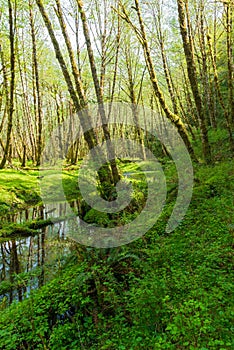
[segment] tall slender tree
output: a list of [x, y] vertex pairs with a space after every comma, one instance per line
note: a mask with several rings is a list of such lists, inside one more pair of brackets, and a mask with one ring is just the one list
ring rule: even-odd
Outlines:
[[35, 24], [33, 10], [33, 5], [32, 0], [29, 0], [29, 14], [31, 31], [32, 45], [32, 53], [33, 69], [35, 77], [36, 93], [37, 97], [35, 102], [37, 102], [37, 106], [35, 106], [35, 110], [37, 111], [37, 118], [38, 132], [37, 139], [36, 160], [36, 165], [39, 166], [40, 164], [41, 157], [42, 151], [42, 145], [43, 141], [42, 136], [42, 130], [43, 124], [42, 117], [43, 119], [42, 112], [41, 90], [40, 86], [39, 71], [38, 63], [37, 46], [36, 41]]
[[233, 13], [234, 4], [233, 0], [228, 0], [230, 1], [225, 1], [223, 2], [225, 14], [226, 24], [226, 35], [227, 57], [228, 78], [229, 100], [230, 120], [232, 124], [233, 126], [234, 124], [234, 82], [233, 84], [234, 76], [234, 69], [233, 48], [233, 41], [234, 43], [233, 36]]
[[136, 10], [139, 23], [140, 27], [139, 29], [133, 24], [124, 6], [121, 6], [122, 12], [118, 14], [130, 25], [136, 34], [141, 44], [144, 51], [145, 59], [150, 78], [155, 96], [157, 97], [162, 108], [167, 118], [174, 124], [182, 138], [191, 156], [195, 160], [197, 160], [193, 149], [188, 136], [186, 128], [180, 117], [172, 112], [167, 105], [165, 98], [159, 84], [156, 72], [154, 66], [150, 48], [147, 38], [145, 27], [140, 8], [139, 1], [135, 0], [135, 5], [134, 9]]
[[10, 50], [10, 77], [9, 100], [9, 105], [7, 106], [8, 118], [6, 145], [5, 143], [3, 158], [0, 164], [0, 169], [4, 168], [6, 162], [9, 155], [11, 140], [12, 130], [13, 124], [14, 104], [15, 82], [15, 27], [16, 11], [16, 7], [14, 10], [12, 5], [11, 0], [8, 0], [9, 22], [9, 28]]
[[[97, 69], [91, 41], [87, 20], [86, 15], [84, 9], [83, 1], [79, 0], [76, 0], [81, 18], [83, 26], [83, 32], [85, 37], [86, 43], [89, 59], [90, 66], [93, 80], [98, 104], [99, 108], [99, 112], [102, 120], [102, 126], [104, 134], [105, 140], [110, 140], [111, 136], [109, 131], [107, 118], [104, 107], [103, 102], [103, 90], [98, 78]], [[114, 147], [111, 143], [108, 148], [109, 157], [111, 166], [114, 183], [116, 185], [120, 178], [118, 170], [115, 159], [115, 152]]]
[[195, 62], [194, 57], [193, 43], [189, 34], [188, 28], [190, 28], [190, 22], [188, 18], [186, 24], [186, 6], [188, 6], [188, 0], [177, 0], [178, 10], [180, 29], [187, 66], [187, 70], [190, 83], [197, 110], [199, 121], [202, 141], [203, 151], [204, 158], [207, 163], [211, 163], [211, 152], [209, 142], [205, 116], [201, 98], [199, 90], [197, 77], [196, 66]]
[[214, 54], [212, 47], [211, 38], [210, 34], [208, 32], [207, 37], [209, 52], [211, 59], [214, 76], [214, 81], [218, 97], [219, 102], [224, 114], [225, 122], [226, 120], [226, 125], [229, 137], [230, 144], [230, 148], [233, 153], [234, 151], [234, 142], [232, 133], [232, 129], [228, 109], [226, 107], [222, 94], [219, 80], [218, 73], [218, 72], [215, 59]]
[[[98, 142], [97, 137], [92, 127], [92, 120], [88, 113], [88, 111], [83, 109], [88, 106], [82, 83], [73, 53], [71, 44], [62, 12], [59, 0], [56, 0], [57, 9], [56, 11], [68, 51], [73, 75], [75, 82], [76, 89], [75, 90], [68, 66], [66, 63], [54, 31], [52, 24], [43, 4], [42, 0], [36, 0], [39, 9], [49, 34], [59, 63], [67, 85], [67, 87], [79, 117], [82, 128], [85, 130], [84, 137], [90, 150], [96, 146]], [[104, 111], [103, 104], [99, 82], [97, 76], [95, 63], [91, 45], [89, 35], [85, 14], [83, 10], [83, 4], [78, 5], [79, 11], [81, 15], [87, 46], [95, 89], [99, 106], [99, 111], [103, 119], [103, 127], [105, 138], [109, 139], [107, 124], [104, 118], [105, 116]], [[115, 160], [110, 160], [112, 172], [106, 163], [105, 171], [100, 171], [99, 174], [100, 183], [116, 184], [119, 180], [119, 176]], [[110, 192], [103, 195], [110, 199], [112, 191], [110, 185]]]

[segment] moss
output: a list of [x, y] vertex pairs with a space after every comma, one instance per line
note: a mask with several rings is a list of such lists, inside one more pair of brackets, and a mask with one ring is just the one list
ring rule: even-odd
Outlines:
[[26, 222], [22, 224], [12, 223], [6, 223], [0, 224], [0, 233], [1, 241], [7, 240], [11, 237], [19, 236], [21, 237], [25, 237], [38, 234], [38, 230], [40, 229], [56, 223], [64, 221], [67, 218], [63, 217], [57, 217], [59, 218], [48, 219], [42, 220], [44, 219], [40, 219]]
[[0, 171], [0, 199], [1, 197], [0, 206], [0, 215], [4, 215], [9, 212], [18, 210], [29, 206], [30, 205], [35, 205], [41, 201], [40, 195], [40, 191], [38, 183], [38, 171], [28, 171], [30, 172], [22, 171], [18, 171], [10, 169], [4, 169]]
[[39, 232], [33, 229], [32, 229], [25, 225], [15, 224], [8, 224], [4, 225], [3, 225], [0, 230], [0, 237], [3, 239], [0, 241], [4, 241], [5, 238], [9, 239], [9, 237], [20, 236], [27, 236], [34, 235], [38, 233]]
[[85, 221], [88, 223], [96, 224], [104, 227], [108, 226], [109, 223], [110, 225], [110, 220], [107, 213], [103, 213], [98, 211], [94, 209], [90, 209], [87, 213], [84, 218], [84, 222]]
[[[10, 212], [14, 212], [31, 206], [40, 204], [42, 200], [41, 195], [41, 188], [40, 175], [38, 170], [17, 171], [10, 169], [0, 170], [0, 217]], [[59, 184], [61, 180], [61, 177], [58, 170], [48, 170], [43, 172], [43, 176], [46, 176], [46, 182], [43, 183], [44, 189], [44, 193], [46, 193], [46, 200], [51, 201], [60, 200], [61, 194]], [[77, 177], [78, 173], [76, 168], [74, 169], [68, 169], [62, 172], [62, 181], [63, 191], [67, 200], [70, 201], [78, 198], [79, 194], [79, 189], [77, 183]]]
[[23, 224], [11, 223], [10, 224], [4, 223], [0, 226], [0, 237], [9, 239], [9, 237], [18, 236], [28, 236], [38, 234], [38, 229], [45, 227], [54, 223], [51, 219], [46, 219], [48, 220], [40, 220], [30, 221]]

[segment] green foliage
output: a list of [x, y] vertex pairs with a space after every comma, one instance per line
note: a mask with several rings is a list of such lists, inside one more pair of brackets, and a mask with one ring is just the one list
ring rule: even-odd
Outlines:
[[[19, 349], [67, 349], [71, 350], [84, 349], [98, 350], [103, 349], [147, 349], [191, 349], [228, 350], [233, 348], [232, 335], [233, 328], [232, 277], [233, 213], [232, 209], [234, 184], [233, 179], [233, 162], [227, 161], [211, 166], [195, 165], [195, 176], [194, 193], [191, 204], [185, 218], [172, 234], [165, 234], [165, 226], [174, 204], [169, 201], [160, 218], [153, 228], [142, 238], [122, 248], [102, 249], [84, 248], [82, 255], [78, 245], [63, 271], [54, 279], [46, 285], [33, 293], [21, 303], [15, 303], [0, 312], [0, 342], [2, 350]], [[165, 172], [170, 175], [172, 189], [176, 182], [176, 174], [172, 163], [165, 165]], [[56, 316], [65, 314], [72, 304], [75, 308], [75, 313], [71, 319], [65, 318], [63, 322]], [[98, 217], [95, 211], [90, 210], [86, 215], [92, 220], [100, 220], [99, 224], [108, 221], [108, 217]], [[10, 286], [4, 283], [1, 288], [6, 290]], [[27, 278], [23, 275], [19, 282]]]
[[5, 222], [2, 224], [0, 224], [0, 237], [6, 238], [18, 236], [22, 237], [27, 236], [32, 236], [38, 234], [38, 229], [51, 225], [56, 222], [64, 221], [64, 218], [57, 218], [53, 219], [53, 221], [50, 219], [44, 219], [46, 220], [40, 219], [34, 220], [25, 222], [25, 223], [20, 224], [16, 223], [9, 223]]
[[85, 216], [84, 219], [87, 223], [93, 223], [104, 227], [108, 226], [109, 223], [110, 225], [110, 220], [107, 213], [103, 213], [98, 211], [94, 209], [90, 209]]

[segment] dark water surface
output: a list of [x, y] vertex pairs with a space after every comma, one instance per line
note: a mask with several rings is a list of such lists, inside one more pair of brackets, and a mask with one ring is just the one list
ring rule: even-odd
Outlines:
[[[69, 229], [68, 221], [64, 220], [39, 230], [37, 235], [22, 238], [10, 239], [7, 241], [0, 243], [0, 304], [10, 305], [15, 300], [21, 301], [29, 295], [32, 290], [40, 287], [53, 278], [53, 277], [59, 270], [64, 263], [73, 246], [73, 242], [67, 238], [67, 233]], [[44, 206], [31, 208], [17, 213], [11, 214], [1, 218], [1, 222], [16, 223], [21, 223], [37, 219], [44, 219], [62, 217], [66, 216], [68, 210], [72, 208], [77, 211], [78, 201], [71, 203], [55, 203]]]
[[[7, 241], [0, 243], [0, 310], [3, 303], [6, 306], [10, 304], [15, 300], [20, 301], [29, 295], [32, 290], [40, 287], [53, 278], [65, 262], [67, 257], [74, 247], [74, 240], [71, 239], [73, 230], [72, 222], [65, 218], [63, 221], [58, 222], [39, 230], [37, 235], [20, 238], [10, 239]], [[49, 218], [53, 219], [69, 216], [72, 210], [75, 218], [78, 212], [82, 217], [87, 208], [82, 208], [82, 202], [78, 200], [71, 202], [64, 202], [52, 203], [42, 206], [34, 207], [15, 213], [9, 214], [0, 218], [0, 221], [4, 223], [15, 223], [22, 224], [26, 222], [38, 219], [44, 220]], [[155, 181], [155, 171], [148, 171], [149, 181]], [[124, 174], [126, 178], [137, 174], [130, 172]], [[77, 221], [79, 226], [81, 225], [78, 218], [74, 229], [77, 230]], [[91, 228], [89, 233], [93, 233]]]

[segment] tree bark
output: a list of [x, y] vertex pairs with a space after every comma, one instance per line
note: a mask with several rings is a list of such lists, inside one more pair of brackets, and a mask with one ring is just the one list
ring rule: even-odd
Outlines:
[[13, 10], [11, 2], [11, 0], [8, 0], [9, 18], [10, 40], [10, 67], [11, 73], [9, 99], [8, 118], [7, 133], [6, 144], [4, 150], [3, 158], [0, 165], [0, 169], [3, 169], [6, 163], [8, 155], [10, 150], [11, 136], [13, 124], [14, 104], [15, 81], [15, 34], [14, 21]]
[[43, 129], [42, 105], [40, 87], [39, 72], [37, 55], [37, 51], [36, 38], [35, 29], [34, 18], [32, 8], [32, 4], [31, 0], [29, 0], [29, 9], [30, 25], [31, 29], [32, 47], [33, 53], [32, 51], [33, 67], [35, 75], [35, 79], [37, 98], [37, 119], [38, 131], [37, 140], [36, 161], [36, 166], [40, 165], [42, 150], [42, 127]]
[[123, 19], [132, 26], [144, 50], [145, 58], [153, 89], [154, 92], [159, 101], [162, 108], [167, 118], [174, 124], [183, 140], [187, 148], [189, 153], [193, 159], [193, 160], [197, 161], [196, 157], [188, 136], [187, 131], [182, 121], [179, 116], [170, 111], [167, 105], [164, 97], [159, 85], [156, 73], [154, 67], [149, 46], [146, 35], [144, 23], [142, 18], [138, 0], [135, 0], [135, 7], [137, 14], [140, 26], [140, 34], [136, 27], [132, 23], [123, 6], [122, 9], [124, 12], [122, 16]]
[[202, 145], [204, 158], [206, 163], [211, 163], [211, 152], [208, 137], [207, 127], [206, 126], [204, 112], [201, 97], [199, 92], [196, 71], [196, 67], [194, 59], [193, 48], [191, 41], [189, 38], [187, 27], [185, 11], [185, 7], [187, 3], [187, 0], [177, 0], [178, 10], [180, 29], [187, 66], [187, 70], [190, 83], [198, 114], [202, 141]]
[[233, 9], [234, 3], [229, 1], [228, 3], [228, 1], [224, 3], [224, 4], [226, 15], [226, 35], [227, 51], [228, 80], [229, 97], [230, 119], [230, 120], [233, 126], [234, 124], [234, 82], [233, 84], [234, 76], [234, 70], [233, 49], [233, 38], [232, 34], [233, 26]]
[[214, 54], [212, 49], [211, 38], [209, 34], [207, 35], [208, 47], [211, 59], [214, 75], [214, 81], [218, 97], [220, 105], [223, 111], [226, 123], [226, 125], [229, 137], [230, 148], [232, 152], [233, 154], [234, 152], [234, 142], [232, 133], [232, 129], [229, 117], [229, 114], [222, 96], [220, 85], [219, 81], [217, 68], [214, 56]]
[[[103, 99], [102, 88], [99, 81], [97, 71], [96, 65], [90, 37], [89, 30], [87, 22], [86, 15], [83, 8], [83, 1], [79, 0], [76, 0], [81, 18], [82, 23], [83, 27], [83, 32], [85, 37], [89, 60], [91, 70], [97, 99], [99, 107], [99, 112], [101, 117], [102, 123], [102, 127], [104, 135], [105, 140], [107, 141], [111, 139], [106, 115], [103, 104]], [[118, 170], [115, 159], [115, 152], [114, 148], [110, 142], [108, 150], [113, 179], [115, 185], [120, 180], [120, 176]]]

